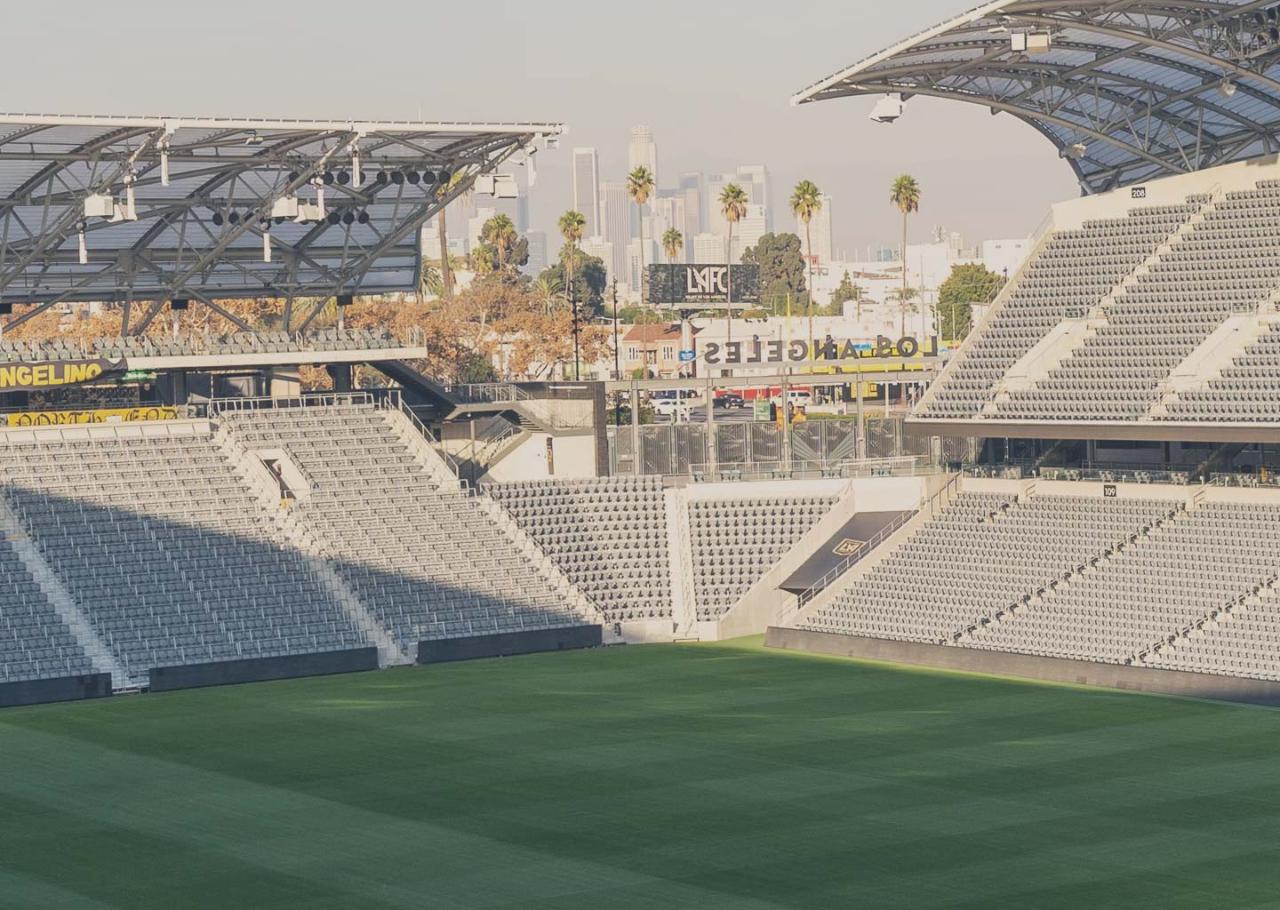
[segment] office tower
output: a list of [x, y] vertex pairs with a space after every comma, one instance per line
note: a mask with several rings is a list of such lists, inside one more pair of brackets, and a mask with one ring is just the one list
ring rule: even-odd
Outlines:
[[740, 166], [735, 172], [709, 176], [706, 182], [706, 195], [707, 217], [703, 224], [708, 232], [720, 234], [725, 233], [725, 220], [721, 211], [720, 196], [727, 185], [735, 183], [742, 188], [747, 198], [748, 205], [758, 207], [758, 212], [763, 218], [764, 233], [772, 230], [771, 208], [769, 204], [769, 181], [767, 169], [761, 165]]
[[573, 155], [572, 186], [573, 198], [573, 208], [584, 215], [585, 223], [584, 236], [588, 237], [605, 235], [601, 219], [599, 185], [600, 187], [598, 155], [595, 148], [574, 148]]
[[[684, 261], [691, 237], [686, 232], [685, 196], [680, 190], [663, 192], [652, 203], [650, 216], [646, 225], [646, 235], [651, 235], [661, 248], [662, 238], [669, 229], [673, 228], [680, 232], [684, 239], [684, 248], [677, 252], [676, 261]], [[662, 250], [662, 261], [667, 261], [665, 249]]]
[[626, 182], [608, 182], [601, 183], [601, 215], [604, 226], [603, 238], [611, 244], [613, 253], [612, 272], [622, 284], [628, 284], [627, 253], [632, 237], [632, 213], [633, 205], [628, 194]]
[[815, 266], [828, 265], [832, 260], [832, 199], [824, 193], [821, 197], [822, 209], [812, 217], [807, 234], [812, 238], [813, 251], [807, 249], [806, 231], [803, 221], [796, 217], [796, 231], [801, 240], [802, 248], [806, 257], [811, 257]]
[[658, 161], [657, 150], [652, 131], [648, 126], [636, 126], [631, 130], [628, 161], [628, 173], [641, 166], [647, 168], [653, 176], [655, 187], [658, 183]]
[[726, 261], [725, 248], [726, 238], [722, 235], [718, 235], [710, 233], [700, 233], [693, 238], [694, 249], [693, 258], [696, 264], [714, 264]]
[[693, 247], [693, 239], [702, 232], [706, 223], [706, 193], [702, 173], [687, 173], [681, 176], [679, 188], [684, 197], [685, 215], [685, 223], [682, 229], [691, 255]]
[[528, 274], [536, 276], [549, 266], [548, 238], [545, 232], [531, 231], [527, 235], [529, 254], [529, 259], [524, 271]]
[[614, 270], [614, 257], [613, 244], [602, 237], [597, 235], [585, 239], [581, 244], [582, 251], [588, 256], [599, 258], [605, 265], [608, 277], [610, 282], [617, 276], [621, 282], [623, 276], [618, 276]]
[[735, 226], [733, 241], [734, 247], [733, 262], [740, 262], [743, 254], [747, 249], [756, 245], [768, 230], [767, 207], [759, 204], [747, 205], [747, 212]]

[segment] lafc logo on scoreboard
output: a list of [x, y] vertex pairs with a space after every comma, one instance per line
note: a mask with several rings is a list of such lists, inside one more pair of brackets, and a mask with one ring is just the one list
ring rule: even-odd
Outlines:
[[846, 557], [855, 555], [864, 545], [865, 541], [850, 538], [846, 538], [833, 549], [834, 555]]

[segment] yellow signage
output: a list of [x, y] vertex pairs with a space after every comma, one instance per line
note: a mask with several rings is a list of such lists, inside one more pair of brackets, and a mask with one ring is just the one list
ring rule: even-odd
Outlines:
[[143, 406], [131, 408], [109, 408], [79, 411], [47, 411], [12, 413], [5, 415], [8, 427], [19, 427], [55, 426], [105, 423], [113, 421], [127, 422], [169, 420], [177, 419], [178, 411], [175, 407], [155, 406]]
[[125, 361], [114, 362], [103, 359], [77, 361], [60, 361], [33, 363], [13, 363], [0, 365], [0, 392], [13, 391], [29, 391], [89, 383], [106, 375], [124, 372]]

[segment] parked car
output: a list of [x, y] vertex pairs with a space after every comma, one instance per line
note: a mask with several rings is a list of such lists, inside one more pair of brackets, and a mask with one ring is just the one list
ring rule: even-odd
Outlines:
[[739, 409], [744, 408], [746, 403], [744, 398], [740, 395], [736, 393], [724, 393], [714, 397], [713, 407], [717, 409]]
[[[811, 403], [812, 399], [811, 392], [804, 390], [789, 390], [787, 393], [787, 400], [793, 406], [799, 408], [807, 408]], [[773, 404], [777, 405], [781, 405], [782, 401], [782, 397], [780, 393], [771, 399]]]
[[657, 398], [653, 401], [654, 413], [659, 416], [675, 418], [688, 418], [691, 408], [689, 400], [685, 398], [669, 397], [665, 398]]

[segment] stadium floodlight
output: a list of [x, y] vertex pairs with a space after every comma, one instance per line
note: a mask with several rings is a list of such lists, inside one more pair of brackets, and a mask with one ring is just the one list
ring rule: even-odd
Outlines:
[[519, 192], [518, 185], [514, 175], [506, 174], [494, 176], [494, 194], [497, 198], [504, 199], [513, 199], [518, 198]]
[[175, 298], [170, 301], [170, 309], [176, 311], [183, 311], [188, 309], [189, 305], [189, 300], [185, 298]]
[[526, 153], [525, 158], [525, 163], [528, 174], [528, 184], [531, 188], [535, 186], [537, 182], [536, 151], [534, 148], [530, 147]]
[[110, 218], [114, 215], [115, 199], [109, 194], [91, 194], [85, 197], [83, 210], [85, 218], [92, 217]]
[[357, 217], [357, 222], [363, 225], [370, 223], [370, 217], [367, 211], [362, 210]]
[[415, 170], [411, 170], [406, 173], [406, 178], [409, 184], [414, 185], [418, 185], [421, 180], [421, 176], [419, 172]]
[[1047, 53], [1051, 50], [1052, 44], [1052, 40], [1051, 35], [1047, 32], [1033, 32], [1026, 35], [1026, 44], [1025, 49], [1028, 54], [1042, 54]]
[[363, 177], [361, 165], [361, 155], [359, 145], [353, 142], [351, 154], [351, 171], [352, 181], [355, 186], [360, 186], [363, 182]]
[[277, 219], [296, 218], [299, 212], [299, 201], [298, 196], [288, 195], [278, 198], [273, 202], [271, 212], [271, 217]]
[[225, 223], [225, 219], [221, 212], [215, 212], [212, 217], [212, 223], [216, 226], [221, 226]]
[[323, 211], [318, 204], [310, 203], [300, 202], [298, 208], [298, 215], [293, 219], [295, 223], [301, 224], [314, 223], [321, 221], [325, 217]]
[[1088, 146], [1084, 143], [1078, 142], [1065, 147], [1061, 151], [1060, 156], [1072, 160], [1080, 160], [1086, 157], [1088, 150]]
[[1237, 85], [1229, 78], [1225, 78], [1218, 86], [1218, 93], [1224, 98], [1229, 99], [1235, 95], [1237, 90]]
[[345, 186], [351, 183], [351, 174], [345, 170], [340, 170], [336, 176], [336, 180], [339, 185]]
[[868, 118], [876, 123], [891, 124], [901, 117], [904, 111], [904, 104], [901, 94], [888, 94], [878, 101]]

